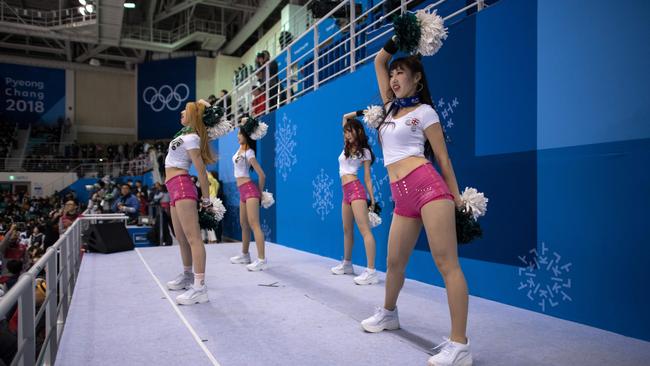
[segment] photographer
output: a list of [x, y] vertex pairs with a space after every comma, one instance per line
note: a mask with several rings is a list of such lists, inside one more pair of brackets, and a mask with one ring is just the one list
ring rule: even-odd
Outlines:
[[121, 188], [121, 196], [114, 202], [112, 207], [112, 211], [116, 213], [125, 213], [129, 218], [129, 222], [133, 222], [137, 220], [139, 209], [140, 204], [137, 198], [131, 194], [131, 187], [127, 184], [123, 184]]

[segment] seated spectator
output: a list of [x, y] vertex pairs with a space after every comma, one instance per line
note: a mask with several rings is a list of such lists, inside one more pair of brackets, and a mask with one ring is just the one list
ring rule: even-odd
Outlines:
[[118, 213], [123, 213], [130, 217], [130, 221], [134, 221], [137, 219], [139, 211], [139, 202], [137, 198], [131, 193], [131, 187], [127, 184], [123, 184], [121, 187], [121, 196], [115, 200], [112, 207], [112, 211]]
[[44, 235], [40, 230], [39, 226], [34, 226], [33, 229], [32, 234], [29, 239], [29, 247], [32, 247], [37, 246], [44, 247]]

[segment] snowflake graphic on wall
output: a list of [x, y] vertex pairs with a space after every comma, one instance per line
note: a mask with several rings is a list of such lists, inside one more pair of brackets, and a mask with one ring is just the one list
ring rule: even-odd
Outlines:
[[457, 97], [454, 97], [451, 102], [447, 102], [441, 97], [436, 104], [436, 111], [441, 119], [441, 124], [446, 134], [446, 138], [448, 142], [452, 141], [448, 134], [449, 130], [454, 127], [453, 115], [460, 103]]
[[312, 206], [323, 222], [326, 217], [333, 208], [333, 179], [328, 176], [324, 171], [325, 170], [321, 168], [320, 174], [317, 175], [312, 182], [313, 188], [313, 197], [314, 201]]
[[[387, 202], [385, 202], [385, 198], [383, 192], [383, 188], [385, 184], [389, 182], [388, 174], [385, 174], [382, 178], [378, 178], [378, 177], [374, 171], [374, 167], [372, 170], [372, 178], [373, 190], [376, 202], [378, 203], [383, 210], [386, 206]], [[388, 194], [388, 202], [392, 202], [392, 197]], [[378, 163], [382, 163], [379, 160]]]
[[270, 240], [272, 231], [271, 232], [271, 228], [266, 219], [264, 219], [261, 225], [261, 228], [263, 232], [265, 239], [267, 242]]
[[296, 144], [297, 127], [287, 116], [284, 112], [282, 120], [278, 125], [275, 134], [275, 167], [282, 177], [285, 182], [291, 170], [291, 169], [297, 162], [297, 157], [294, 152]]
[[563, 302], [572, 302], [569, 292], [572, 286], [572, 282], [568, 275], [571, 269], [572, 263], [563, 261], [561, 255], [554, 251], [549, 254], [550, 250], [543, 241], [540, 250], [536, 248], [531, 249], [526, 255], [517, 257], [526, 267], [518, 268], [518, 275], [520, 279], [518, 289], [524, 293], [528, 299], [538, 305], [543, 312], [545, 313], [548, 305], [552, 308], [556, 307]]

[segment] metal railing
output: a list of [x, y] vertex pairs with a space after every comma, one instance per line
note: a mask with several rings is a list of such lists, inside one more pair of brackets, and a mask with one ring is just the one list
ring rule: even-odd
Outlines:
[[[27, 158], [23, 159], [13, 158], [8, 158], [0, 159], [0, 171], [10, 171], [14, 172], [18, 171], [35, 172], [74, 172], [80, 177], [100, 177], [106, 175], [116, 176], [125, 175], [141, 175], [154, 168], [150, 155], [142, 154], [134, 159], [118, 161], [109, 161], [106, 159], [51, 158]], [[18, 164], [23, 164], [18, 168]]]
[[[218, 102], [226, 104], [227, 118], [238, 121], [244, 113], [260, 116], [291, 102], [339, 76], [355, 71], [357, 67], [373, 59], [392, 30], [392, 25], [387, 20], [393, 16], [404, 12], [422, 1], [412, 0], [402, 0], [400, 5], [387, 11], [383, 8], [386, 1], [380, 1], [359, 14], [355, 1], [343, 0], [322, 17], [315, 22], [302, 34], [289, 43], [276, 57], [272, 58], [237, 85]], [[444, 2], [454, 7], [443, 17], [448, 27], [452, 18], [458, 17], [471, 9], [482, 10], [484, 6], [484, 0], [477, 0], [469, 4], [465, 1], [438, 0], [422, 8], [429, 12], [438, 9]], [[320, 26], [332, 21], [332, 15], [346, 8], [347, 18], [338, 18], [331, 24], [344, 24], [334, 31], [329, 33], [331, 25], [324, 29], [327, 33], [322, 35]], [[278, 71], [271, 73], [271, 63], [278, 65]]]
[[[14, 315], [9, 312], [17, 305], [18, 319], [17, 350], [11, 365], [29, 366], [36, 365], [53, 365], [55, 360], [71, 301], [82, 258], [81, 245], [82, 223], [91, 220], [122, 220], [127, 221], [128, 217], [122, 214], [109, 214], [105, 215], [87, 215], [79, 217], [26, 273], [22, 274], [14, 286], [0, 300], [0, 317], [9, 319]], [[45, 270], [46, 293], [43, 302], [37, 312], [35, 297], [35, 290], [36, 278]], [[45, 320], [45, 334], [41, 348], [37, 349], [36, 336], [37, 326], [44, 316]]]
[[80, 14], [77, 8], [72, 8], [52, 10], [47, 10], [29, 9], [11, 6], [4, 1], [0, 1], [0, 22], [12, 23], [23, 26], [44, 27], [54, 27], [77, 26], [81, 23], [93, 22], [96, 21], [97, 13], [87, 14]]
[[[309, 0], [299, 9], [292, 15], [288, 22], [281, 25], [280, 30], [274, 33], [264, 42], [257, 42], [255, 45], [257, 49], [261, 51], [265, 50], [275, 57], [278, 54], [284, 49], [283, 42], [285, 46], [292, 42], [297, 37], [301, 35], [314, 24], [316, 20], [313, 16], [309, 8], [314, 1], [315, 0]], [[280, 41], [281, 37], [291, 37], [290, 41]]]
[[156, 43], [172, 44], [194, 33], [199, 32], [222, 35], [222, 28], [220, 22], [199, 19], [195, 19], [170, 30], [164, 30], [140, 26], [125, 26], [123, 32], [123, 38]]

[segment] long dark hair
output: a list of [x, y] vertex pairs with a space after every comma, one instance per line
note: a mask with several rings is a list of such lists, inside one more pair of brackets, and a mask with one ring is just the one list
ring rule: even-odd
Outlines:
[[[257, 153], [256, 148], [256, 140], [252, 139], [249, 135], [245, 133], [243, 129], [240, 128], [239, 131], [244, 138], [245, 140], [246, 145], [255, 152], [255, 155]], [[254, 171], [253, 170], [252, 164], [249, 168], [250, 171]]]
[[[410, 71], [413, 76], [419, 72], [421, 75], [421, 79], [420, 79], [416, 94], [420, 98], [420, 103], [430, 105], [435, 111], [435, 106], [433, 102], [424, 70], [420, 57], [415, 55], [395, 59], [391, 63], [388, 70], [389, 74], [394, 70], [401, 69], [405, 69]], [[434, 152], [427, 138], [425, 139], [424, 154], [427, 159], [431, 161], [435, 160]], [[386, 124], [392, 124], [393, 122], [386, 121], [388, 114], [387, 114], [385, 119], [381, 122], [377, 128], [378, 133]], [[382, 143], [380, 132], [378, 135], [380, 144]], [[391, 88], [392, 98], [393, 100], [395, 96]]]
[[240, 128], [240, 133], [244, 136], [246, 145], [256, 153], [256, 140], [252, 139], [249, 135], [245, 133], [243, 129]]
[[355, 143], [351, 144], [346, 140], [345, 141], [344, 152], [346, 159], [353, 155], [363, 155], [364, 148], [370, 150], [371, 160], [372, 165], [375, 161], [375, 156], [369, 144], [367, 135], [364, 128], [362, 123], [357, 119], [347, 119], [342, 129], [356, 135], [356, 139]]

